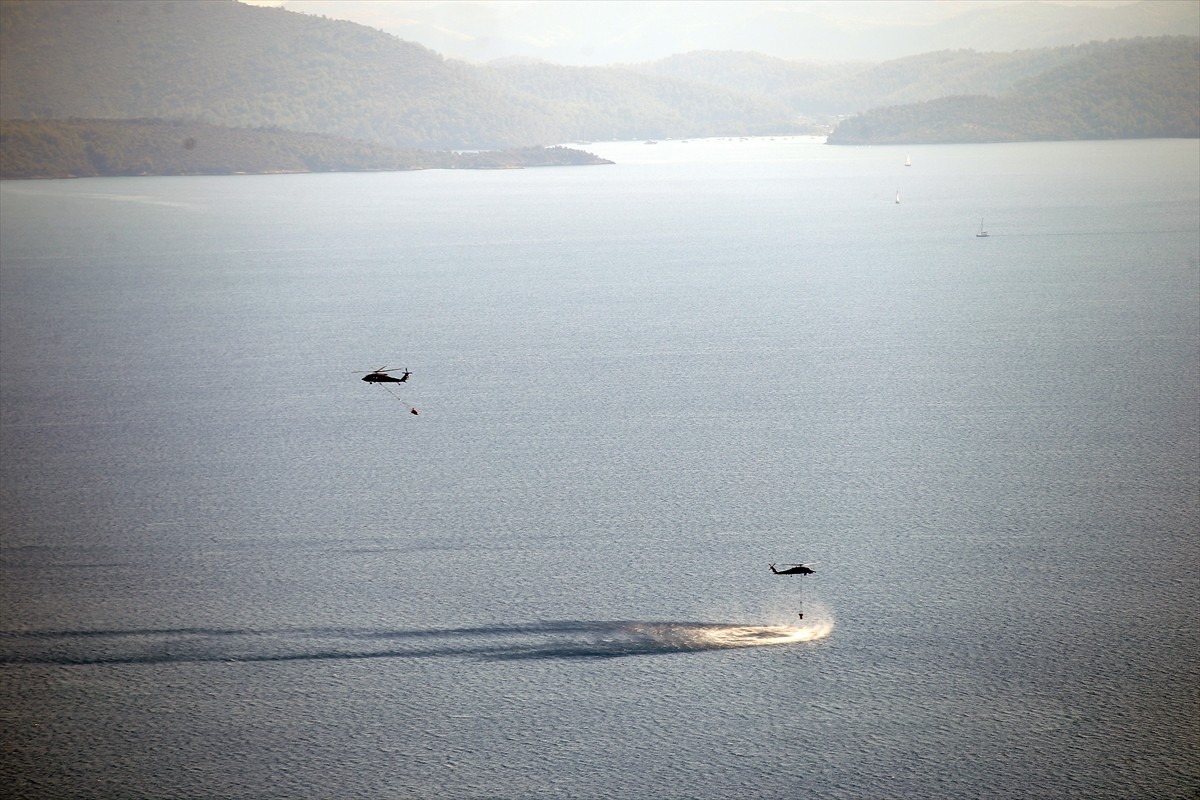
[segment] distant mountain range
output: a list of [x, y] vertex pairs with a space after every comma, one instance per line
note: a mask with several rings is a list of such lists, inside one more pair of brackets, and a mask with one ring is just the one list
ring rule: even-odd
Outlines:
[[[1157, 37], [1003, 53], [944, 51], [874, 64], [815, 64], [740, 52], [697, 52], [626, 67], [575, 67], [511, 60], [479, 65], [449, 60], [417, 44], [356, 24], [222, 0], [3, 0], [0, 4], [0, 117], [4, 120], [172, 120], [225, 128], [266, 129], [335, 137], [405, 150], [491, 149], [599, 140], [830, 132], [834, 143], [1200, 136], [1200, 38]], [[10, 150], [20, 138], [6, 121], [0, 141]]]
[[[371, 23], [455, 59], [486, 63], [503, 57], [522, 56], [559, 64], [591, 65], [647, 63], [676, 53], [709, 50], [755, 52], [785, 60], [882, 62], [936, 51], [964, 49], [997, 52], [1068, 46], [1112, 39], [1200, 33], [1200, 4], [1194, 0], [1142, 0], [1138, 2], [1068, 3], [1044, 0], [889, 2], [736, 2], [720, 0], [693, 3], [687, 11], [671, 0], [611, 3], [551, 2], [494, 3], [504, 9], [493, 14], [478, 10], [487, 3], [405, 3], [402, 26], [383, 9], [371, 14]], [[287, 0], [291, 10], [318, 9], [342, 18], [337, 0]]]
[[916, 143], [1195, 137], [1200, 136], [1200, 52], [1195, 38], [1171, 37], [1155, 39], [1133, 39], [1052, 50], [1044, 69], [986, 93], [957, 93], [921, 102], [872, 109], [840, 123], [829, 138], [830, 144]]

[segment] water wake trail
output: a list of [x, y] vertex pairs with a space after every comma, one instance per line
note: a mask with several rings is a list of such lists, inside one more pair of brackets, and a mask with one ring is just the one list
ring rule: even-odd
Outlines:
[[185, 628], [180, 629], [0, 632], [0, 666], [23, 664], [88, 665], [208, 662], [272, 662], [276, 661], [389, 658], [461, 657], [491, 660], [598, 658], [671, 654], [801, 643], [826, 638], [834, 628], [831, 621], [816, 621], [803, 625], [747, 625], [695, 622], [649, 621], [546, 621], [528, 624], [436, 629], [365, 629], [301, 628], [272, 630]]

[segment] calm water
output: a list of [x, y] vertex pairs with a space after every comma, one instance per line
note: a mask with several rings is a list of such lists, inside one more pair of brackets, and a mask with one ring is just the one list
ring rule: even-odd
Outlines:
[[[0, 559], [0, 795], [17, 797], [368, 798], [1194, 798], [1200, 789], [1200, 301], [1200, 147], [1195, 140], [855, 149], [787, 139], [589, 146], [616, 166], [513, 171], [8, 182], [0, 185], [0, 347], [3, 534]], [[412, 369], [411, 383], [389, 390], [357, 379], [382, 365]], [[767, 562], [817, 561], [809, 578], [771, 576]]]

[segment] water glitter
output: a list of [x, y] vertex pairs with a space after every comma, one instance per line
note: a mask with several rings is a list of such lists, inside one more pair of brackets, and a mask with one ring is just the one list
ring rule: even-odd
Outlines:
[[798, 626], [785, 625], [763, 626], [739, 626], [731, 625], [698, 627], [695, 634], [701, 642], [708, 642], [712, 648], [725, 648], [748, 647], [789, 644], [812, 641], [827, 637], [833, 630], [833, 623], [829, 621], [820, 621]]

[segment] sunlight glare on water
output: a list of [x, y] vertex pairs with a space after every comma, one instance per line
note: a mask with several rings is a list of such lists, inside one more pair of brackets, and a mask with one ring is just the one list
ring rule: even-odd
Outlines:
[[695, 627], [681, 626], [681, 634], [694, 637], [698, 646], [716, 648], [727, 648], [750, 647], [806, 642], [826, 638], [832, 631], [834, 626], [832, 621], [825, 620], [796, 626], [791, 625], [747, 626], [728, 625]]

